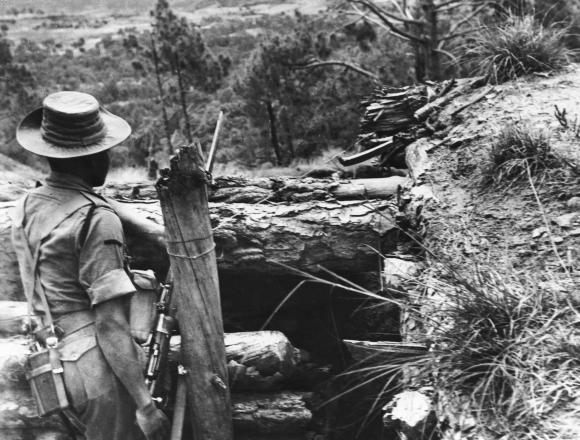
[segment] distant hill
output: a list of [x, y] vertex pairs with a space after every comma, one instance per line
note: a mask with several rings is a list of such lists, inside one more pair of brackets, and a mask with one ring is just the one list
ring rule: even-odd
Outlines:
[[[41, 3], [36, 0], [18, 0], [18, 2], [7, 1], [5, 2], [0, 2], [0, 15], [4, 15], [15, 9], [20, 11], [31, 9], [35, 11], [41, 10], [48, 14], [97, 12], [106, 13], [123, 13], [140, 14], [151, 9], [157, 0], [95, 0], [91, 2], [84, 0], [43, 0]], [[283, 0], [268, 1], [228, 0], [169, 0], [170, 5], [177, 10], [190, 11], [209, 6], [228, 7], [233, 7], [245, 5], [253, 5], [261, 3], [284, 3]]]

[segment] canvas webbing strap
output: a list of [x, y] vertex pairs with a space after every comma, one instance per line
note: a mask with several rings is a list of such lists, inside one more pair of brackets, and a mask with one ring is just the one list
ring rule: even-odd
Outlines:
[[58, 211], [63, 214], [54, 216], [51, 221], [44, 225], [42, 234], [40, 236], [33, 254], [28, 239], [24, 230], [25, 218], [25, 205], [28, 195], [17, 202], [15, 209], [13, 235], [19, 236], [25, 255], [21, 255], [17, 252], [19, 263], [22, 272], [21, 276], [27, 300], [30, 317], [32, 317], [33, 311], [32, 307], [34, 292], [37, 292], [41, 300], [44, 313], [47, 325], [54, 331], [54, 321], [49, 306], [45, 291], [38, 277], [38, 262], [40, 255], [41, 246], [51, 233], [56, 228], [64, 221], [80, 209], [89, 203], [93, 203], [88, 197], [80, 198], [73, 198], [62, 205]]

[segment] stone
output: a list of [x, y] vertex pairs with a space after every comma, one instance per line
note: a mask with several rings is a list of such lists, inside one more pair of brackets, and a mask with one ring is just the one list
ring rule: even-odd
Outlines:
[[382, 273], [384, 282], [386, 286], [397, 289], [402, 287], [406, 282], [411, 281], [419, 274], [419, 264], [413, 261], [396, 258], [385, 258], [383, 271]]
[[567, 203], [567, 206], [569, 210], [574, 211], [580, 211], [580, 197], [576, 196], [571, 198], [570, 198]]
[[574, 212], [572, 213], [564, 214], [552, 220], [555, 223], [562, 228], [572, 228], [575, 226], [580, 226], [580, 212]]
[[532, 233], [532, 238], [536, 239], [548, 233], [548, 229], [545, 227], [541, 227], [534, 229]]
[[437, 419], [432, 401], [429, 397], [418, 391], [405, 391], [396, 395], [391, 402], [386, 405], [382, 410], [386, 412], [383, 417], [383, 422], [386, 427], [394, 428], [408, 440], [425, 440], [433, 438], [434, 430], [437, 424]]

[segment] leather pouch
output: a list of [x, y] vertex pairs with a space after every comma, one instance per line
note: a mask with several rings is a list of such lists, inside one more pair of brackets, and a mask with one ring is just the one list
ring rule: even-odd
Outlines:
[[160, 290], [160, 284], [152, 271], [135, 270], [131, 270], [132, 278], [136, 291], [131, 297], [130, 306], [130, 325], [132, 337], [140, 344], [146, 342], [150, 334], [155, 319], [156, 309], [156, 302], [158, 298]]
[[30, 354], [27, 358], [25, 364], [25, 371], [26, 377], [31, 389], [34, 400], [36, 404], [39, 416], [44, 416], [69, 408], [69, 402], [66, 394], [63, 375], [63, 367], [58, 350], [55, 348], [43, 348], [38, 351]]

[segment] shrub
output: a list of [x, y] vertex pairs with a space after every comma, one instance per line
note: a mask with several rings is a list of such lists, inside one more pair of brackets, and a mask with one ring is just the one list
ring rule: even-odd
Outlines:
[[489, 81], [500, 83], [532, 73], [539, 72], [555, 71], [567, 66], [572, 52], [565, 46], [566, 29], [560, 29], [553, 26], [545, 27], [535, 21], [532, 16], [525, 16], [521, 17], [510, 15], [502, 25], [496, 26], [483, 26], [471, 39], [463, 56], [464, 61], [475, 68], [470, 69], [477, 75], [485, 75]]
[[487, 169], [483, 171], [485, 175], [496, 183], [507, 181], [515, 182], [526, 176], [528, 167], [532, 175], [536, 175], [550, 168], [554, 168], [561, 165], [559, 158], [553, 153], [550, 138], [550, 132], [546, 129], [534, 127], [527, 123], [511, 123], [502, 129], [490, 152], [490, 159]]

